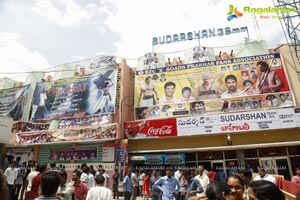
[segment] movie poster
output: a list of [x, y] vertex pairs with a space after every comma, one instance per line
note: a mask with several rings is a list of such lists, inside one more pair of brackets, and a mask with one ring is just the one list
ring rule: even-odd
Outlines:
[[34, 92], [30, 118], [31, 120], [65, 118], [68, 117], [81, 117], [89, 115], [97, 115], [114, 113], [115, 111], [117, 76], [118, 71], [114, 69], [103, 71], [98, 71], [92, 74], [84, 76], [61, 79], [51, 82], [38, 82]]
[[22, 119], [23, 114], [24, 112], [24, 108], [26, 105], [28, 98], [29, 84], [25, 86], [0, 90], [0, 115], [10, 117], [15, 121]]

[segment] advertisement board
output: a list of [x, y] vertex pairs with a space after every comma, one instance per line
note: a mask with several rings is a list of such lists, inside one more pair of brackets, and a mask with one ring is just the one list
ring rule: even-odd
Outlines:
[[283, 64], [280, 54], [266, 54], [262, 55], [235, 58], [226, 60], [220, 60], [203, 62], [153, 69], [136, 71], [135, 84], [135, 118], [138, 120], [156, 118], [184, 116], [194, 114], [226, 112], [230, 110], [238, 109], [242, 110], [259, 109], [269, 107], [291, 107], [295, 105]]

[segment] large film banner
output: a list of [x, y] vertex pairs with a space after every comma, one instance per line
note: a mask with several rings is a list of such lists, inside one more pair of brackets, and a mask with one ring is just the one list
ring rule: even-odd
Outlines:
[[16, 134], [16, 142], [21, 145], [38, 144], [52, 143], [65, 142], [74, 142], [100, 140], [110, 140], [115, 139], [117, 135], [117, 131], [116, 124], [108, 124], [110, 125], [91, 127], [87, 128], [67, 129], [48, 130], [32, 132], [25, 132]]
[[49, 119], [69, 117], [81, 117], [96, 114], [101, 114], [114, 113], [115, 111], [116, 88], [117, 78], [117, 70], [114, 69], [103, 72], [99, 71], [87, 76], [76, 77], [57, 80], [53, 82], [41, 82], [37, 83], [34, 93], [31, 114], [31, 120], [44, 119]]
[[28, 98], [27, 97], [28, 92], [29, 88], [29, 85], [25, 85], [27, 86], [12, 88], [1, 90], [0, 91], [0, 115], [10, 117], [14, 119], [16, 121], [21, 119], [23, 115], [24, 109], [25, 106]]
[[[256, 98], [261, 99], [261, 94], [275, 94], [281, 92], [289, 92], [290, 89], [280, 54], [268, 54], [237, 58], [225, 60], [202, 62], [170, 67], [136, 71], [135, 86], [135, 97], [136, 117], [145, 109], [137, 109], [140, 108], [151, 108], [155, 105], [160, 107], [166, 113], [168, 114], [166, 105], [170, 105], [185, 104], [200, 101], [215, 101], [218, 105], [226, 100], [227, 101], [233, 98], [250, 98], [253, 100]], [[185, 113], [179, 113], [184, 115]]]

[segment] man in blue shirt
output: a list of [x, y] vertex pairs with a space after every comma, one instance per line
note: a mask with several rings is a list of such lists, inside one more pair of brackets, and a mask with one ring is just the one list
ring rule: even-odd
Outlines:
[[175, 200], [176, 195], [177, 195], [180, 190], [180, 186], [181, 187], [179, 182], [173, 175], [172, 177], [173, 170], [171, 167], [167, 167], [166, 170], [166, 176], [162, 177], [157, 181], [155, 182], [154, 186], [161, 190], [162, 196], [162, 200]]
[[199, 180], [191, 176], [191, 170], [187, 170], [189, 171], [184, 172], [184, 177], [186, 181], [185, 188], [184, 192], [182, 192], [182, 196], [184, 196], [186, 200], [190, 197], [192, 196], [196, 196], [197, 193], [201, 194], [204, 190]]
[[124, 197], [125, 200], [130, 200], [132, 193], [133, 185], [132, 187], [131, 173], [129, 169], [126, 177], [125, 175], [125, 177], [123, 181], [124, 195], [125, 199]]

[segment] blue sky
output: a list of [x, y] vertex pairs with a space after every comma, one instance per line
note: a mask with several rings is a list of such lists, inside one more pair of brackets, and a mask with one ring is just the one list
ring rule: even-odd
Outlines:
[[[131, 67], [135, 67], [135, 59], [152, 50], [152, 37], [211, 28], [234, 27], [248, 26], [251, 39], [260, 39], [267, 40], [269, 47], [273, 48], [282, 43], [286, 43], [281, 25], [278, 19], [262, 19], [261, 15], [245, 14], [240, 18], [227, 21], [227, 15], [230, 3], [242, 11], [244, 6], [259, 7], [274, 7], [272, 0], [231, 0], [188, 0], [184, 1], [174, 0], [65, 0], [2, 0], [0, 4], [0, 76], [16, 77], [16, 74], [10, 75], [4, 73], [11, 72], [20, 72], [44, 69], [64, 63], [90, 58], [99, 55], [114, 55], [128, 59]], [[237, 34], [232, 36], [204, 39], [200, 41], [200, 45], [217, 47], [228, 46], [244, 42], [245, 34]], [[198, 45], [198, 40], [173, 44], [155, 45], [154, 52], [171, 52], [183, 50]]]

